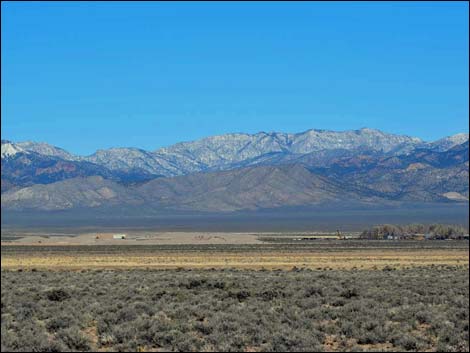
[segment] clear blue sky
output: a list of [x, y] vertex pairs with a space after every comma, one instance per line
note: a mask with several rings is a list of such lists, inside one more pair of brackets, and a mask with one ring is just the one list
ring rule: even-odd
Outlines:
[[298, 132], [313, 128], [340, 130], [368, 127], [415, 136], [430, 140], [459, 132], [468, 132], [469, 94], [468, 2], [376, 3], [163, 3], [113, 2], [93, 3], [2, 2], [1, 29], [1, 88], [2, 138], [17, 141], [27, 140], [44, 141], [60, 146], [74, 153], [89, 154], [97, 149], [115, 146], [133, 146], [151, 150], [180, 141], [229, 132], [281, 131]]

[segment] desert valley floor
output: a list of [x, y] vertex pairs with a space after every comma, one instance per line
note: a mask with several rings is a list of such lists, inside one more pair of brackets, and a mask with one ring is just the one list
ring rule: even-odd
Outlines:
[[2, 351], [178, 351], [468, 351], [469, 327], [469, 245], [468, 241], [409, 240], [381, 241], [357, 239], [358, 233], [347, 233], [347, 239], [340, 240], [331, 232], [264, 232], [259, 233], [126, 231], [126, 239], [114, 239], [112, 231], [65, 233], [59, 232], [9, 231], [2, 232], [1, 263]]

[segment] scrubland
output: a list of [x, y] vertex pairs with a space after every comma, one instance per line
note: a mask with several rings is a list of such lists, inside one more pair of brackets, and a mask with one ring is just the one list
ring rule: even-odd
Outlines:
[[[331, 351], [469, 351], [469, 286], [468, 241], [396, 241], [309, 241], [304, 242], [265, 242], [259, 245], [206, 246], [130, 246], [78, 247], [12, 246], [2, 247], [1, 298], [1, 351]], [[195, 266], [194, 259], [199, 259], [202, 268]]]
[[322, 270], [294, 269], [290, 271], [202, 270], [138, 270], [122, 271], [94, 270], [77, 272], [65, 271], [2, 271], [1, 311], [2, 317], [1, 337], [2, 351], [213, 351], [402, 351], [468, 351], [469, 327], [469, 283], [467, 266], [426, 266], [399, 270], [391, 268], [380, 270]]

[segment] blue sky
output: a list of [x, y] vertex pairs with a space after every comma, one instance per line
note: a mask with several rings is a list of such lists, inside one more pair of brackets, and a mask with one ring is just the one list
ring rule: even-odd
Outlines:
[[468, 132], [469, 94], [468, 2], [376, 3], [164, 3], [112, 2], [92, 3], [2, 2], [1, 89], [2, 138], [17, 141], [26, 140], [45, 141], [62, 147], [74, 153], [89, 154], [100, 148], [116, 146], [133, 146], [151, 150], [174, 143], [221, 133], [271, 131], [299, 132], [312, 128], [342, 130], [368, 127], [415, 136], [430, 140], [459, 132]]

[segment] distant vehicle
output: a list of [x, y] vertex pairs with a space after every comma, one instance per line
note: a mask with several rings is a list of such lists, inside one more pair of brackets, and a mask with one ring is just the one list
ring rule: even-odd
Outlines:
[[126, 234], [113, 234], [113, 239], [126, 239]]

